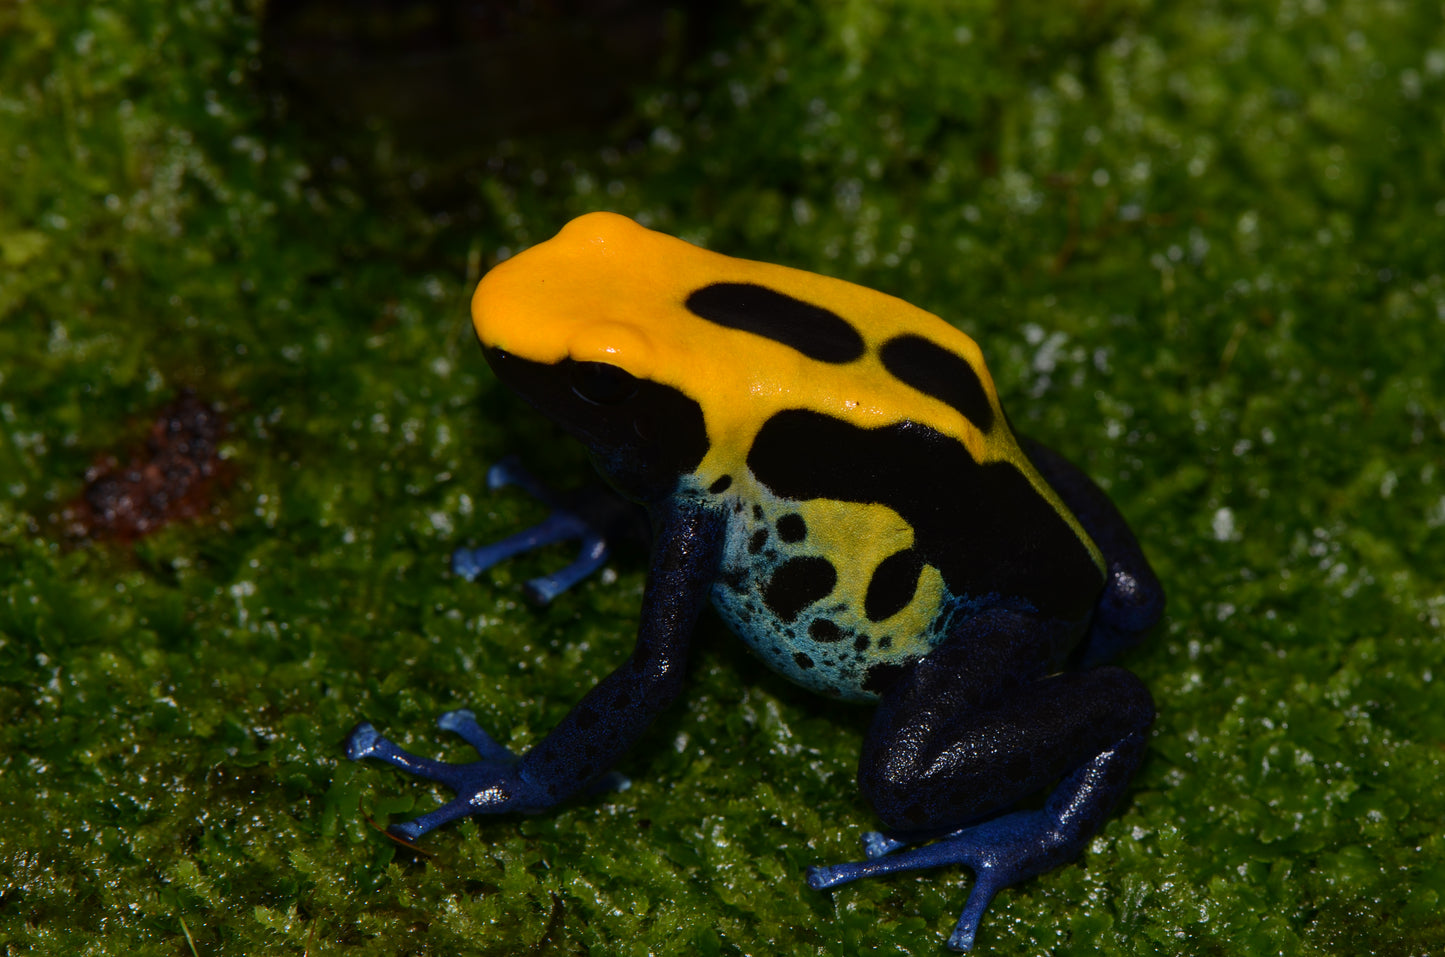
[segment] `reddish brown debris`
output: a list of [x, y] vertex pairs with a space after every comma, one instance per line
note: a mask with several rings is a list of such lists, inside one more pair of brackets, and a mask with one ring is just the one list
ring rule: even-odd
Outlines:
[[151, 533], [170, 522], [191, 518], [209, 511], [212, 487], [223, 474], [224, 464], [218, 455], [218, 444], [227, 427], [218, 410], [187, 391], [160, 412], [143, 447], [135, 450], [128, 464], [121, 466], [115, 455], [106, 455], [86, 472], [87, 485], [80, 497], [63, 511], [65, 530], [73, 536], [116, 539], [127, 543]]

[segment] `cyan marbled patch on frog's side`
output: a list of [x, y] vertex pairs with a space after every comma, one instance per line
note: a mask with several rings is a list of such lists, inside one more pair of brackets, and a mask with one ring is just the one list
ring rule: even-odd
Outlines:
[[[882, 506], [840, 502], [802, 502], [779, 498], [748, 476], [729, 482], [724, 493], [712, 499], [729, 514], [718, 579], [710, 593], [714, 606], [726, 623], [767, 665], [800, 685], [834, 698], [859, 702], [876, 701], [889, 676], [931, 650], [943, 634], [943, 603], [959, 604], [943, 591], [938, 571], [908, 559], [906, 587], [897, 582], [898, 556], [917, 556], [907, 544], [907, 528], [898, 516]], [[876, 543], [872, 567], [837, 566], [830, 560], [840, 531], [858, 548], [857, 538], [871, 538]], [[699, 500], [710, 495], [684, 481], [679, 494]], [[878, 615], [879, 593], [888, 593], [887, 614]]]

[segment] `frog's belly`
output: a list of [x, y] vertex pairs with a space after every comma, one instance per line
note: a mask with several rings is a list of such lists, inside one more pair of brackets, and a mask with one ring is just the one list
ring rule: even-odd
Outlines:
[[[912, 532], [883, 506], [830, 503], [831, 513], [794, 501], [746, 510], [730, 523], [720, 576], [712, 591], [713, 603], [730, 628], [776, 671], [800, 685], [834, 698], [862, 702], [875, 701], [905, 667], [928, 653], [945, 634], [945, 610], [953, 606], [936, 568], [910, 561]], [[891, 586], [884, 603], [879, 600], [882, 585]]]

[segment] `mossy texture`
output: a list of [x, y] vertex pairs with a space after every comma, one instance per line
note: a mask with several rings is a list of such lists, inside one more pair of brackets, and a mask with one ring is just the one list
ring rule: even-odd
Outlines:
[[[452, 547], [502, 536], [542, 516], [519, 492], [486, 493], [485, 465], [516, 452], [554, 479], [585, 467], [580, 451], [495, 384], [473, 344], [465, 304], [480, 271], [583, 211], [606, 207], [730, 254], [783, 262], [879, 287], [947, 317], [980, 340], [1016, 426], [1069, 454], [1107, 487], [1139, 533], [1170, 595], [1167, 622], [1124, 662], [1153, 688], [1161, 716], [1134, 792], [1079, 862], [1001, 894], [981, 927], [979, 953], [1417, 955], [1445, 953], [1445, 634], [1445, 13], [1439, 4], [1367, 0], [1232, 2], [790, 2], [745, 7], [739, 29], [676, 82], [643, 90], [619, 134], [579, 145], [500, 144], [438, 204], [417, 187], [428, 171], [381, 131], [348, 161], [260, 93], [259, 11], [221, 0], [25, 2], [0, 6], [0, 946], [7, 955], [478, 954], [937, 954], [971, 881], [964, 869], [872, 880], [820, 894], [802, 883], [806, 864], [852, 858], [872, 820], [852, 781], [867, 712], [814, 700], [761, 669], [712, 617], [701, 627], [687, 695], [623, 763], [635, 785], [543, 816], [463, 821], [402, 849], [374, 828], [450, 796], [384, 767], [345, 762], [340, 740], [364, 716], [416, 751], [462, 758], [466, 749], [430, 726], [439, 711], [466, 705], [502, 740], [525, 749], [629, 649], [643, 572], [628, 560], [540, 611], [520, 602], [520, 582], [567, 559], [565, 549], [519, 559], [467, 587], [445, 571]], [[186, 388], [221, 406], [231, 425], [213, 516], [170, 525], [135, 544], [64, 541], [57, 516], [98, 454], [132, 448], [160, 408]]]

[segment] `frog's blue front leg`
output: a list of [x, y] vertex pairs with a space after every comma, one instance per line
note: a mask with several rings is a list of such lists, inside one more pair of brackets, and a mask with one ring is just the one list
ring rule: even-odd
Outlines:
[[484, 732], [466, 711], [450, 712], [439, 720], [440, 727], [458, 733], [479, 751], [480, 761], [457, 765], [429, 760], [404, 751], [363, 722], [348, 737], [347, 754], [354, 759], [376, 757], [414, 774], [443, 783], [457, 792], [458, 798], [429, 814], [390, 829], [411, 840], [446, 822], [472, 814], [541, 811], [603, 781], [610, 767], [680, 691], [690, 637], [717, 570], [725, 518], [722, 513], [695, 506], [668, 507], [659, 514], [637, 642], [628, 661], [605, 678], [536, 746], [518, 759]]

